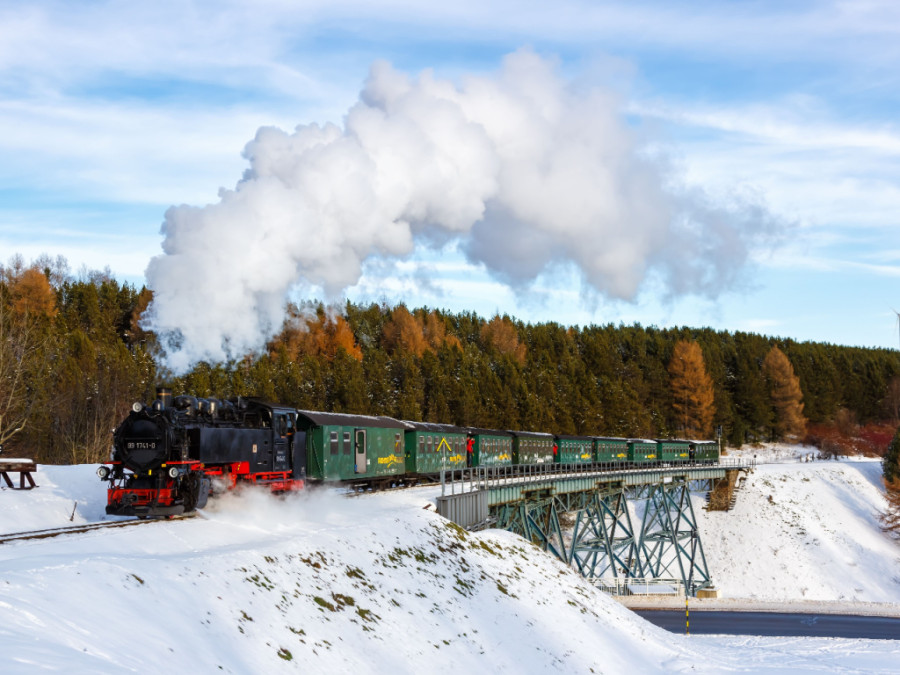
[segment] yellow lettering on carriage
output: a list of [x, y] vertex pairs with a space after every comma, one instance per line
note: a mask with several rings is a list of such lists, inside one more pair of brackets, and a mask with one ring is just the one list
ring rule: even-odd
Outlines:
[[404, 459], [393, 455], [390, 455], [385, 457], [379, 457], [376, 462], [381, 465], [387, 465], [389, 466], [395, 464], [404, 464]]

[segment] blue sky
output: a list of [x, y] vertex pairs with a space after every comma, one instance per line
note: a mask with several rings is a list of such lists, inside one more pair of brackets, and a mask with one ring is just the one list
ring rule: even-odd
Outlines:
[[[162, 253], [161, 225], [169, 206], [215, 204], [221, 189], [232, 190], [249, 166], [241, 152], [260, 127], [275, 126], [289, 133], [299, 125], [342, 123], [378, 59], [415, 79], [424, 69], [449, 82], [499, 71], [506, 56], [524, 49], [544, 58], [573, 89], [598, 87], [615, 95], [623, 125], [640, 133], [645, 151], [662, 153], [671, 169], [666, 175], [681, 191], [702, 190], [707, 202], [751, 201], [780, 226], [776, 237], [752, 242], [736, 277], [714, 291], [673, 293], [665, 276], [647, 274], [630, 300], [585, 290], [584, 279], [573, 265], [548, 268], [525, 284], [504, 284], [496, 269], [465, 256], [465, 244], [426, 247], [421, 241], [399, 260], [364, 255], [362, 278], [346, 290], [350, 298], [513, 315], [527, 321], [707, 326], [849, 345], [897, 347], [900, 300], [900, 138], [896, 114], [900, 100], [900, 5], [894, 2], [502, 2], [458, 2], [450, 6], [400, 0], [393, 2], [52, 2], [6, 0], [0, 10], [0, 258], [66, 255], [73, 268], [110, 269], [117, 278], [142, 285], [149, 260]], [[302, 282], [291, 287], [292, 297], [322, 296], [319, 285]], [[691, 256], [691, 251], [669, 251], [666, 255]]]

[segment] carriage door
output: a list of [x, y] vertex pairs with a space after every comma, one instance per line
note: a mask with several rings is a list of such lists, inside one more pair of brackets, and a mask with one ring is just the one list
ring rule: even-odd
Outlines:
[[355, 432], [355, 473], [366, 473], [367, 469], [367, 431], [364, 429], [357, 429]]

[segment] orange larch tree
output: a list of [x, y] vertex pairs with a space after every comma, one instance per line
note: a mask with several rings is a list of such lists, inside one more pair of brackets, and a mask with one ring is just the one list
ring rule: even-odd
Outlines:
[[417, 317], [410, 313], [405, 306], [399, 305], [392, 310], [390, 319], [385, 323], [383, 330], [383, 336], [385, 347], [392, 353], [403, 351], [421, 357], [429, 347], [424, 335], [422, 321]]
[[10, 289], [12, 309], [18, 315], [29, 315], [33, 317], [42, 317], [54, 318], [58, 312], [56, 304], [56, 294], [47, 277], [39, 270], [35, 268], [29, 268], [14, 280]]
[[510, 355], [521, 365], [525, 363], [526, 347], [520, 343], [515, 325], [508, 317], [501, 317], [497, 315], [483, 325], [480, 332], [482, 341], [503, 354]]
[[802, 436], [806, 428], [806, 419], [803, 414], [804, 407], [803, 396], [799, 381], [788, 358], [777, 346], [773, 346], [766, 355], [762, 365], [763, 373], [768, 383], [774, 415], [773, 438], [778, 439]]
[[315, 318], [303, 316], [296, 306], [290, 305], [288, 309], [288, 317], [285, 322], [282, 332], [271, 341], [270, 347], [273, 351], [282, 344], [293, 360], [303, 354], [323, 357], [329, 361], [333, 361], [339, 349], [343, 349], [349, 356], [358, 361], [362, 360], [362, 352], [347, 321], [338, 313], [330, 314], [321, 306], [317, 309]]
[[683, 434], [688, 437], [702, 438], [711, 436], [713, 418], [715, 413], [713, 382], [706, 370], [701, 348], [695, 341], [679, 340], [676, 344], [668, 368], [673, 399], [676, 422]]

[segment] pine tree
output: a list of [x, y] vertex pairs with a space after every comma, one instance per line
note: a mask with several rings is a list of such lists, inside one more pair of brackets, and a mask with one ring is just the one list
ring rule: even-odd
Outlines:
[[891, 484], [900, 481], [900, 427], [888, 447], [882, 461], [883, 475], [886, 483]]
[[673, 406], [676, 417], [676, 422], [686, 436], [699, 438], [711, 436], [712, 420], [715, 413], [713, 383], [706, 370], [700, 346], [695, 342], [680, 339], [676, 344], [668, 368], [673, 399]]
[[804, 407], [803, 396], [798, 377], [794, 373], [793, 367], [787, 357], [777, 346], [773, 346], [765, 357], [762, 366], [763, 373], [768, 383], [772, 407], [774, 412], [773, 433], [773, 440], [782, 439], [792, 436], [800, 436], [805, 432], [806, 424], [806, 419], [803, 414]]

